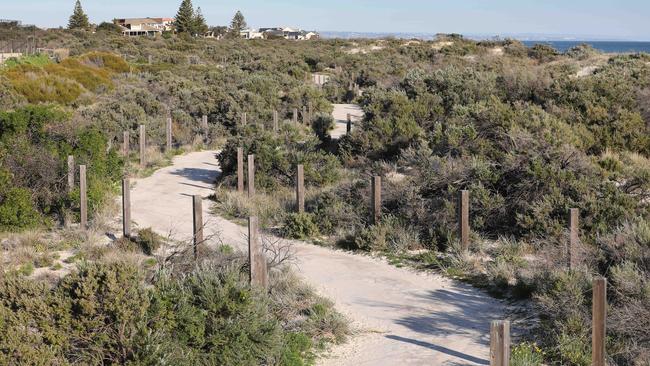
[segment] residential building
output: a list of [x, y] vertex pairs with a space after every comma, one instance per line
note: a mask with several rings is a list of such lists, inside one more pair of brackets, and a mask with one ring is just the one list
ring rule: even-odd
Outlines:
[[257, 39], [262, 38], [267, 39], [278, 38], [282, 38], [290, 40], [307, 40], [320, 38], [319, 37], [318, 33], [306, 31], [300, 29], [288, 27], [268, 27], [257, 30], [247, 30], [242, 33], [242, 38], [249, 39]]
[[113, 23], [121, 27], [122, 34], [126, 36], [154, 36], [162, 34], [165, 31], [173, 31], [174, 27], [173, 28], [174, 18], [151, 18], [134, 18], [114, 19]]
[[242, 30], [240, 33], [241, 38], [246, 39], [261, 39], [265, 38], [263, 33], [257, 30], [253, 29], [245, 29], [247, 30]]

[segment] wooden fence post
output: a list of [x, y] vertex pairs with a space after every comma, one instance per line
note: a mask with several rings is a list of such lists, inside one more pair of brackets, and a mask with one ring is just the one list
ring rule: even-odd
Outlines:
[[352, 127], [352, 120], [351, 115], [349, 112], [347, 115], [347, 119], [346, 130], [347, 134], [350, 134]]
[[79, 165], [79, 173], [80, 195], [80, 227], [83, 231], [87, 229], [87, 190], [86, 169], [86, 165]]
[[378, 224], [381, 218], [382, 200], [381, 193], [382, 189], [381, 178], [380, 176], [374, 176], [372, 179], [371, 195], [372, 197], [371, 205], [372, 213], [372, 224]]
[[123, 134], [123, 153], [125, 157], [128, 157], [130, 152], [130, 138], [129, 133], [128, 131], [124, 131]]
[[606, 309], [607, 305], [606, 294], [607, 280], [601, 277], [593, 280], [592, 317], [592, 366], [606, 366], [606, 352], [605, 348], [606, 332]]
[[268, 285], [268, 273], [266, 260], [260, 240], [259, 234], [258, 219], [257, 217], [249, 217], [248, 237], [249, 251], [249, 278], [251, 286], [267, 289]]
[[313, 120], [313, 103], [314, 102], [310, 101], [308, 103], [308, 121], [311, 123]]
[[167, 118], [166, 125], [166, 152], [170, 152], [172, 149], [172, 118]]
[[208, 126], [208, 117], [207, 115], [203, 115], [202, 118], [202, 128], [207, 134]]
[[140, 151], [140, 165], [143, 167], [147, 166], [146, 165], [146, 129], [145, 125], [141, 124], [140, 127], [139, 131]]
[[297, 213], [305, 213], [305, 198], [304, 175], [304, 165], [297, 165], [296, 186], [296, 197]]
[[122, 181], [122, 196], [123, 230], [123, 236], [130, 239], [131, 233], [131, 216], [130, 193], [130, 182], [129, 178], [124, 178]]
[[574, 269], [577, 261], [576, 254], [576, 249], [579, 243], [579, 209], [575, 208], [570, 209], [569, 222], [569, 242], [567, 250], [568, 264], [569, 269]]
[[204, 225], [202, 215], [202, 197], [199, 195], [194, 195], [193, 199], [193, 250], [195, 262], [198, 258], [198, 246], [203, 243], [204, 239], [204, 235], [203, 228]]
[[68, 171], [67, 182], [67, 186], [68, 192], [72, 192], [74, 190], [75, 180], [75, 161], [74, 156], [70, 155], [67, 158], [67, 165]]
[[238, 192], [243, 194], [244, 190], [244, 159], [243, 148], [239, 147], [237, 150], [237, 190]]
[[304, 125], [308, 125], [309, 123], [309, 121], [307, 113], [307, 108], [308, 107], [304, 106], [302, 108], [302, 121]]
[[459, 235], [461, 247], [463, 251], [469, 250], [469, 236], [470, 232], [469, 217], [469, 191], [465, 190], [461, 190], [459, 194], [458, 205], [458, 213]]
[[494, 321], [491, 323], [490, 336], [490, 366], [509, 366], [510, 364], [510, 321]]
[[298, 110], [299, 109], [295, 108], [293, 110], [293, 118], [292, 120], [294, 124], [298, 124]]
[[254, 160], [255, 156], [253, 155], [248, 155], [247, 164], [248, 162], [248, 194], [249, 198], [252, 198], [255, 194], [255, 167]]
[[278, 130], [278, 114], [277, 110], [274, 110], [273, 113], [273, 130], [276, 131]]
[[246, 126], [247, 124], [247, 113], [245, 112], [243, 112], [241, 116], [241, 122], [242, 126]]

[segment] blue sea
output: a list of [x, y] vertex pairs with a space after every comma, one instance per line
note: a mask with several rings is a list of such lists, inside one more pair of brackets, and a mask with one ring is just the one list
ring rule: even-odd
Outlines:
[[590, 45], [596, 49], [606, 53], [636, 53], [641, 52], [650, 53], [650, 42], [613, 41], [522, 41], [526, 46], [531, 47], [536, 44], [547, 44], [553, 47], [560, 52], [564, 52], [575, 46], [585, 43]]

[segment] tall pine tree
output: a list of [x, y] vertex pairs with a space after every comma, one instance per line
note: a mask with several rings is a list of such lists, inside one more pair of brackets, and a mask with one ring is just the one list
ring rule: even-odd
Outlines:
[[193, 34], [195, 27], [195, 19], [193, 6], [191, 0], [183, 0], [180, 6], [175, 19], [175, 27], [177, 33], [184, 33]]
[[90, 25], [88, 17], [84, 12], [81, 4], [80, 0], [77, 0], [74, 9], [73, 14], [70, 16], [68, 26], [69, 29], [81, 29], [86, 30], [90, 28]]
[[193, 34], [195, 34], [201, 36], [205, 34], [208, 30], [208, 27], [204, 18], [200, 7], [198, 7], [195, 13], [194, 24]]
[[232, 20], [231, 23], [230, 27], [231, 37], [236, 38], [240, 37], [240, 35], [241, 31], [245, 29], [247, 26], [245, 19], [241, 11], [237, 11]]

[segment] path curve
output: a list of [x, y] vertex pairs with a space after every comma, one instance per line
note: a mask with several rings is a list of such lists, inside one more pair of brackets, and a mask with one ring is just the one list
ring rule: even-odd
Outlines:
[[334, 109], [332, 114], [335, 124], [334, 129], [330, 132], [330, 136], [335, 139], [338, 139], [346, 134], [347, 130], [347, 114], [350, 114], [353, 124], [363, 118], [364, 113], [360, 106], [353, 104], [333, 104]]
[[[503, 305], [477, 289], [433, 274], [416, 273], [410, 270], [397, 268], [377, 259], [302, 243], [296, 243], [297, 272], [324, 296], [334, 301], [338, 309], [352, 320], [355, 327], [363, 330], [347, 344], [333, 348], [329, 358], [318, 361], [322, 365], [487, 365], [489, 357], [489, 322], [502, 316]], [[137, 180], [131, 193], [133, 219], [139, 227], [151, 227], [161, 234], [185, 241], [192, 238], [192, 195], [208, 196], [213, 193], [212, 183], [220, 172], [215, 151], [203, 151], [176, 157], [171, 166], [158, 170], [150, 177]], [[246, 229], [209, 213], [210, 201], [205, 198], [203, 208], [207, 234], [220, 232], [224, 243], [246, 249]]]

